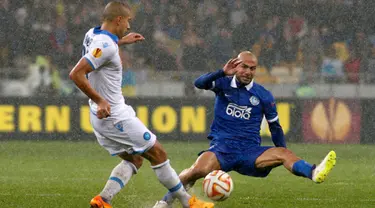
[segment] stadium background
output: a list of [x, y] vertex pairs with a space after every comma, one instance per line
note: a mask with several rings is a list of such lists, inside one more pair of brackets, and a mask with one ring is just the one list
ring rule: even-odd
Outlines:
[[[375, 98], [375, 1], [369, 0], [206, 0], [202, 1], [176, 0], [131, 0], [131, 5], [137, 15], [132, 24], [132, 30], [142, 34], [147, 38], [144, 42], [122, 48], [121, 55], [124, 67], [123, 90], [127, 102], [132, 105], [143, 122], [156, 133], [165, 146], [177, 171], [190, 166], [197, 152], [207, 147], [206, 137], [212, 117], [213, 93], [195, 89], [191, 82], [200, 74], [219, 69], [225, 62], [242, 50], [251, 50], [260, 58], [256, 81], [272, 91], [277, 100], [277, 105], [289, 148], [309, 161], [318, 162], [331, 148], [338, 152], [338, 164], [327, 184], [312, 187], [309, 181], [295, 178], [281, 168], [276, 169], [267, 180], [259, 180], [232, 173], [236, 187], [231, 199], [217, 205], [224, 207], [375, 207], [373, 184], [375, 180], [374, 152], [375, 134], [374, 120]], [[81, 56], [83, 34], [90, 28], [100, 23], [100, 14], [107, 0], [0, 0], [0, 147], [0, 201], [4, 207], [84, 207], [94, 194], [101, 189], [109, 172], [118, 161], [110, 156], [96, 143], [88, 118], [87, 98], [77, 90], [68, 78], [68, 73]], [[153, 177], [152, 170], [144, 168], [114, 202], [115, 207], [150, 207], [164, 191]], [[271, 144], [265, 122], [261, 134], [267, 144]], [[159, 194], [147, 194], [142, 190], [146, 188]], [[91, 168], [92, 160], [98, 167]], [[198, 187], [195, 192], [201, 194]]]
[[[145, 1], [130, 1], [136, 15], [131, 28], [145, 36], [147, 41], [122, 48], [121, 55], [124, 66], [123, 91], [129, 103], [134, 105], [143, 121], [162, 138], [187, 139], [204, 139], [211, 122], [213, 93], [195, 89], [191, 82], [200, 74], [219, 69], [229, 59], [242, 50], [252, 50], [260, 59], [256, 81], [266, 86], [283, 106], [280, 111], [290, 141], [334, 143], [365, 143], [374, 142], [373, 114], [375, 55], [375, 27], [373, 17], [374, 1], [326, 0], [243, 1], [239, 0], [223, 1], [171, 1], [167, 0]], [[86, 105], [86, 97], [76, 89], [68, 77], [69, 71], [80, 57], [82, 36], [87, 29], [100, 23], [100, 12], [107, 1], [72, 1], [68, 0], [32, 1], [17, 1], [1, 0], [1, 26], [7, 30], [1, 30], [0, 71], [1, 86], [0, 127], [0, 138], [27, 138], [31, 139], [50, 138], [75, 139], [92, 138], [87, 126], [87, 111], [79, 111]]]

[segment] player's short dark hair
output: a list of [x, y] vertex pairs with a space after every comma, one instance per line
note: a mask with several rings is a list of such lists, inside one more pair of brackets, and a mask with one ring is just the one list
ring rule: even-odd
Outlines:
[[131, 9], [129, 5], [127, 3], [123, 2], [115, 1], [110, 1], [105, 7], [104, 11], [102, 15], [102, 21], [111, 21], [115, 18], [119, 16], [128, 16], [132, 15], [130, 13]]

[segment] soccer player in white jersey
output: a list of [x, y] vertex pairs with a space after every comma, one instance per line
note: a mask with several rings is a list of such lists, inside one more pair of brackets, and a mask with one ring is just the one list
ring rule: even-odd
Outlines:
[[132, 15], [128, 4], [117, 2], [111, 2], [106, 5], [103, 15], [103, 22], [101, 26], [90, 29], [86, 34], [83, 44], [84, 45], [83, 56], [70, 73], [70, 77], [79, 88], [90, 98], [89, 102], [90, 108], [90, 120], [99, 144], [105, 148], [110, 154], [119, 156], [122, 160], [112, 171], [110, 176], [105, 186], [101, 192], [91, 200], [90, 204], [92, 208], [112, 208], [110, 204], [112, 199], [128, 182], [133, 174], [136, 174], [138, 170], [141, 166], [144, 158], [150, 161], [151, 166], [161, 183], [180, 200], [183, 207], [200, 208], [210, 208], [215, 206], [211, 203], [209, 203], [198, 200], [195, 196], [190, 196], [183, 187], [179, 178], [175, 171], [170, 164], [165, 151], [152, 132], [147, 129], [144, 125], [136, 116], [132, 107], [126, 104], [121, 90], [122, 70], [122, 65], [119, 53], [119, 44], [130, 44], [144, 39], [142, 35], [135, 33], [131, 33], [124, 37], [125, 32], [130, 29], [130, 22]]

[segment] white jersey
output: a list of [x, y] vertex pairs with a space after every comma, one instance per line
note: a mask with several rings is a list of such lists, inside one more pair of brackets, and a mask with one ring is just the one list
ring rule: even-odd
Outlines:
[[[100, 26], [90, 29], [86, 34], [83, 43], [83, 56], [90, 64], [93, 69], [93, 71], [88, 74], [88, 79], [90, 84], [104, 99], [108, 101], [111, 107], [111, 115], [110, 117], [116, 120], [122, 120], [130, 115], [135, 116], [134, 111], [131, 106], [126, 105], [124, 97], [122, 94], [121, 86], [122, 82], [122, 64], [120, 56], [119, 57], [118, 37], [104, 30], [100, 30]], [[97, 104], [90, 99], [89, 101], [90, 109], [93, 114], [96, 114], [97, 110]]]
[[104, 30], [100, 30], [100, 27], [91, 28], [86, 34], [83, 44], [83, 56], [89, 63], [94, 70], [88, 74], [88, 79], [90, 84], [102, 97], [108, 101], [111, 107], [111, 114], [109, 118], [102, 119], [98, 119], [96, 115], [97, 109], [97, 104], [90, 99], [89, 101], [90, 109], [90, 120], [99, 144], [105, 148], [112, 155], [116, 155], [125, 152], [129, 154], [140, 154], [151, 148], [156, 143], [156, 136], [135, 116], [135, 112], [131, 106], [125, 104], [125, 100], [122, 94], [121, 86], [122, 82], [122, 64], [119, 54], [118, 37]]

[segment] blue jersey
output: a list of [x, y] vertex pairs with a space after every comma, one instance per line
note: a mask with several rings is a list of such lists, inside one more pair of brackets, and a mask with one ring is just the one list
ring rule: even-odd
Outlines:
[[245, 86], [240, 86], [234, 77], [222, 77], [222, 78], [215, 80], [212, 89], [216, 94], [214, 110], [214, 119], [211, 128], [210, 137], [229, 138], [235, 138], [251, 140], [252, 143], [256, 144], [260, 144], [260, 128], [264, 115], [269, 122], [276, 121], [278, 116], [274, 99], [270, 92], [260, 85], [252, 81], [251, 83]]
[[261, 141], [260, 134], [260, 129], [263, 118], [265, 117], [269, 124], [277, 123], [275, 130], [270, 131], [274, 133], [272, 138], [276, 146], [285, 146], [282, 130], [278, 123], [278, 116], [275, 101], [271, 93], [262, 86], [253, 81], [245, 86], [241, 85], [236, 79], [235, 77], [226, 77], [222, 70], [217, 72], [205, 74], [196, 80], [195, 84], [198, 88], [205, 89], [210, 89], [216, 93], [214, 112], [214, 118], [209, 135], [208, 139], [224, 139], [239, 140], [248, 144], [260, 145]]

